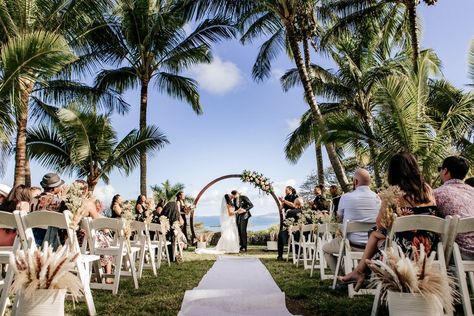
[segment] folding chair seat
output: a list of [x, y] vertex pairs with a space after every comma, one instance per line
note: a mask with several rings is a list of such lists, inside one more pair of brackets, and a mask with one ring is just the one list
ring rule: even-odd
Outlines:
[[153, 240], [151, 240], [151, 246], [157, 249], [156, 255], [157, 255], [156, 261], [157, 263], [157, 267], [160, 268], [162, 263], [163, 257], [165, 257], [169, 267], [170, 265], [170, 260], [168, 248], [168, 244], [170, 244], [166, 239], [165, 232], [164, 234], [160, 224], [152, 223], [148, 226], [149, 233], [154, 232]]
[[[314, 240], [315, 236], [314, 231], [317, 224], [308, 224], [300, 226], [300, 236], [298, 246], [299, 246], [298, 251], [297, 261], [296, 265], [299, 266], [299, 262], [303, 260], [303, 266], [305, 270], [311, 268], [311, 264], [313, 260], [314, 252], [313, 243], [314, 245]], [[304, 256], [301, 259], [301, 253]]]
[[[151, 268], [155, 276], [157, 275], [156, 264], [155, 262], [156, 252], [158, 245], [153, 245], [151, 242], [148, 226], [145, 222], [135, 221], [132, 224], [132, 231], [136, 232], [133, 240], [131, 244], [132, 246], [139, 247], [140, 249], [138, 261], [139, 262], [138, 269], [138, 278], [141, 278], [143, 273], [144, 268]], [[144, 264], [146, 260], [151, 264]]]

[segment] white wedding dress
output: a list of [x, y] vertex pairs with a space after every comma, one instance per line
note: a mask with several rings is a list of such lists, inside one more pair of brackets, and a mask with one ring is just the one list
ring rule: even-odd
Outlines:
[[217, 244], [216, 248], [196, 249], [195, 252], [199, 254], [214, 254], [235, 253], [239, 253], [240, 249], [238, 231], [236, 223], [236, 215], [231, 216], [228, 214], [227, 205], [225, 198], [223, 198], [221, 209], [220, 222], [221, 232], [221, 236]]

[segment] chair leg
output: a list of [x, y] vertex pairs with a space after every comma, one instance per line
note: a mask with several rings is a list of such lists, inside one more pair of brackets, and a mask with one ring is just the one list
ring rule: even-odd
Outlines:
[[118, 293], [120, 278], [121, 273], [122, 269], [123, 255], [119, 253], [116, 257], [116, 262], [114, 274], [113, 291], [112, 293], [115, 295]]
[[0, 315], [4, 315], [5, 313], [7, 302], [8, 302], [9, 292], [10, 287], [13, 280], [14, 274], [13, 268], [8, 265], [7, 268], [7, 272], [4, 281], [3, 287], [1, 291], [0, 302]]
[[376, 288], [376, 292], [375, 292], [373, 304], [371, 314], [371, 316], [375, 316], [378, 314], [378, 310], [380, 302], [381, 292], [381, 286], [379, 283]]
[[333, 291], [336, 287], [337, 281], [337, 277], [339, 274], [339, 272], [343, 255], [344, 251], [344, 247], [345, 241], [346, 240], [342, 239], [340, 245], [339, 255], [337, 260], [336, 267], [334, 274], [333, 285]]
[[84, 295], [90, 316], [94, 316], [96, 315], [96, 311], [94, 302], [92, 294], [90, 287], [90, 275], [85, 267], [85, 265], [89, 264], [81, 261], [79, 259], [76, 263], [76, 265], [77, 271], [83, 287]]
[[142, 277], [144, 267], [145, 255], [145, 245], [143, 241], [140, 250], [139, 262], [138, 273], [138, 278], [141, 279]]
[[315, 266], [316, 255], [318, 247], [318, 240], [319, 239], [315, 238], [314, 247], [313, 245], [314, 250], [314, 254], [312, 259], [311, 262], [311, 266], [310, 277], [313, 277], [314, 266]]
[[130, 266], [130, 269], [134, 284], [136, 290], [137, 288], [138, 290], [138, 284], [137, 273], [134, 260], [134, 256], [127, 251], [126, 256]]

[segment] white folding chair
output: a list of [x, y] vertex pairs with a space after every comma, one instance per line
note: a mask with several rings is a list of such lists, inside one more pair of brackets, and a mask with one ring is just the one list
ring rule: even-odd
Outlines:
[[[155, 259], [155, 253], [159, 245], [153, 245], [151, 242], [148, 226], [145, 222], [135, 221], [132, 224], [132, 231], [136, 232], [133, 242], [130, 244], [140, 248], [139, 259], [138, 274], [138, 278], [141, 278], [143, 273], [144, 268], [152, 267], [151, 268], [155, 277], [157, 274]], [[145, 264], [146, 259], [151, 264]]]
[[290, 255], [290, 250], [292, 254], [292, 260], [293, 264], [297, 264], [297, 256], [296, 245], [298, 241], [296, 240], [295, 235], [300, 230], [299, 225], [294, 225], [287, 228], [289, 236], [288, 240], [287, 255], [287, 261], [289, 261]]
[[170, 265], [170, 258], [167, 245], [170, 244], [166, 241], [166, 237], [162, 230], [162, 228], [160, 224], [152, 223], [148, 226], [149, 233], [154, 232], [154, 236], [152, 241], [151, 239], [151, 245], [157, 249], [157, 267], [159, 268], [161, 267], [161, 263], [163, 259], [163, 253], [165, 256], [169, 267]]
[[[386, 240], [386, 250], [394, 244], [394, 239], [397, 233], [409, 231], [420, 230], [429, 231], [437, 234], [440, 236], [440, 240], [437, 245], [436, 250], [436, 258], [434, 262], [439, 265], [440, 273], [447, 277], [447, 273], [445, 255], [446, 247], [445, 243], [449, 236], [449, 231], [451, 219], [445, 219], [429, 215], [410, 215], [399, 217], [394, 216], [394, 220], [388, 236]], [[380, 298], [380, 287], [377, 287], [375, 294], [371, 315], [377, 315]], [[450, 311], [447, 315], [453, 315]]]
[[327, 266], [322, 248], [324, 244], [331, 241], [337, 230], [339, 224], [331, 224], [327, 223], [325, 224], [318, 224], [317, 231], [314, 236], [313, 251], [314, 255], [313, 255], [311, 264], [310, 269], [311, 269], [310, 276], [311, 277], [313, 276], [314, 268], [319, 268], [321, 280], [332, 279], [334, 274], [326, 274], [326, 270]]
[[[6, 265], [6, 273], [5, 277], [0, 282], [0, 289], [1, 293], [0, 300], [0, 315], [4, 315], [8, 301], [9, 294], [14, 275], [14, 270], [11, 266], [9, 262], [10, 255], [16, 253], [20, 246], [20, 239], [17, 232], [13, 245], [11, 247], [5, 246], [0, 248], [0, 265]], [[0, 211], [0, 228], [5, 229], [17, 229], [17, 224], [14, 217], [12, 213]]]
[[[464, 315], [468, 316], [472, 316], [473, 312], [470, 298], [470, 294], [467, 279], [469, 276], [471, 290], [474, 292], [474, 260], [467, 260], [463, 259], [459, 246], [456, 242], [454, 242], [453, 249], [453, 256], [456, 274], [458, 281], [459, 290], [464, 310]], [[452, 235], [455, 237], [459, 234], [474, 233], [474, 217], [460, 219], [459, 216], [455, 216], [453, 220], [455, 229]]]
[[[114, 259], [115, 270], [113, 274], [102, 273], [102, 283], [91, 283], [91, 288], [98, 289], [111, 290], [114, 295], [118, 293], [120, 278], [122, 276], [131, 276], [133, 280], [135, 289], [138, 289], [137, 271], [135, 265], [135, 258], [140, 248], [131, 246], [124, 236], [124, 224], [121, 219], [103, 218], [98, 218], [92, 220], [88, 218], [89, 223], [87, 227], [89, 228], [88, 234], [93, 239], [90, 243], [91, 254], [102, 256], [112, 256]], [[98, 237], [97, 232], [103, 230], [108, 230], [114, 233], [114, 241], [109, 247], [103, 248], [98, 246]], [[113, 278], [113, 283], [108, 285], [105, 281], [108, 278]]]
[[[76, 233], [71, 229], [70, 222], [72, 215], [67, 209], [62, 213], [47, 211], [37, 211], [29, 213], [22, 211], [15, 211], [14, 214], [18, 229], [18, 233], [21, 240], [23, 250], [26, 251], [34, 250], [36, 245], [32, 229], [35, 228], [48, 226], [66, 230], [67, 234], [67, 238], [66, 242], [68, 242], [70, 251], [76, 252], [80, 252], [80, 248], [78, 244]], [[96, 311], [90, 287], [90, 279], [89, 266], [90, 262], [98, 260], [99, 258], [95, 256], [87, 256], [80, 254], [76, 261], [76, 271], [81, 281], [84, 292], [84, 297], [88, 307], [89, 315], [96, 315]]]
[[[303, 266], [305, 270], [311, 268], [311, 264], [313, 260], [314, 253], [313, 249], [314, 237], [315, 236], [314, 231], [317, 224], [307, 224], [300, 227], [300, 236], [298, 246], [299, 244], [296, 267], [298, 267], [301, 260], [303, 261]], [[301, 258], [301, 254], [303, 254], [303, 258]]]
[[[338, 274], [343, 260], [344, 264], [344, 272], [347, 274], [351, 272], [357, 265], [363, 254], [363, 250], [354, 249], [350, 244], [348, 237], [350, 233], [362, 232], [367, 233], [376, 223], [360, 222], [354, 222], [346, 220], [343, 225], [343, 233], [336, 265], [336, 268], [333, 279], [333, 289], [336, 289], [337, 279]], [[351, 299], [356, 295], [360, 295], [375, 294], [375, 290], [371, 289], [360, 289], [357, 293], [354, 289], [354, 285], [349, 283], [348, 288], [348, 294]]]

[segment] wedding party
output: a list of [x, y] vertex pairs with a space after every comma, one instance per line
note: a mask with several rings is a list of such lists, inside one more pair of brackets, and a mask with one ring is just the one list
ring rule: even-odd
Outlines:
[[81, 0], [0, 0], [0, 316], [83, 315], [275, 316], [280, 315], [390, 315], [395, 316], [474, 315], [474, 25], [472, 0], [445, 1], [431, 0]]

